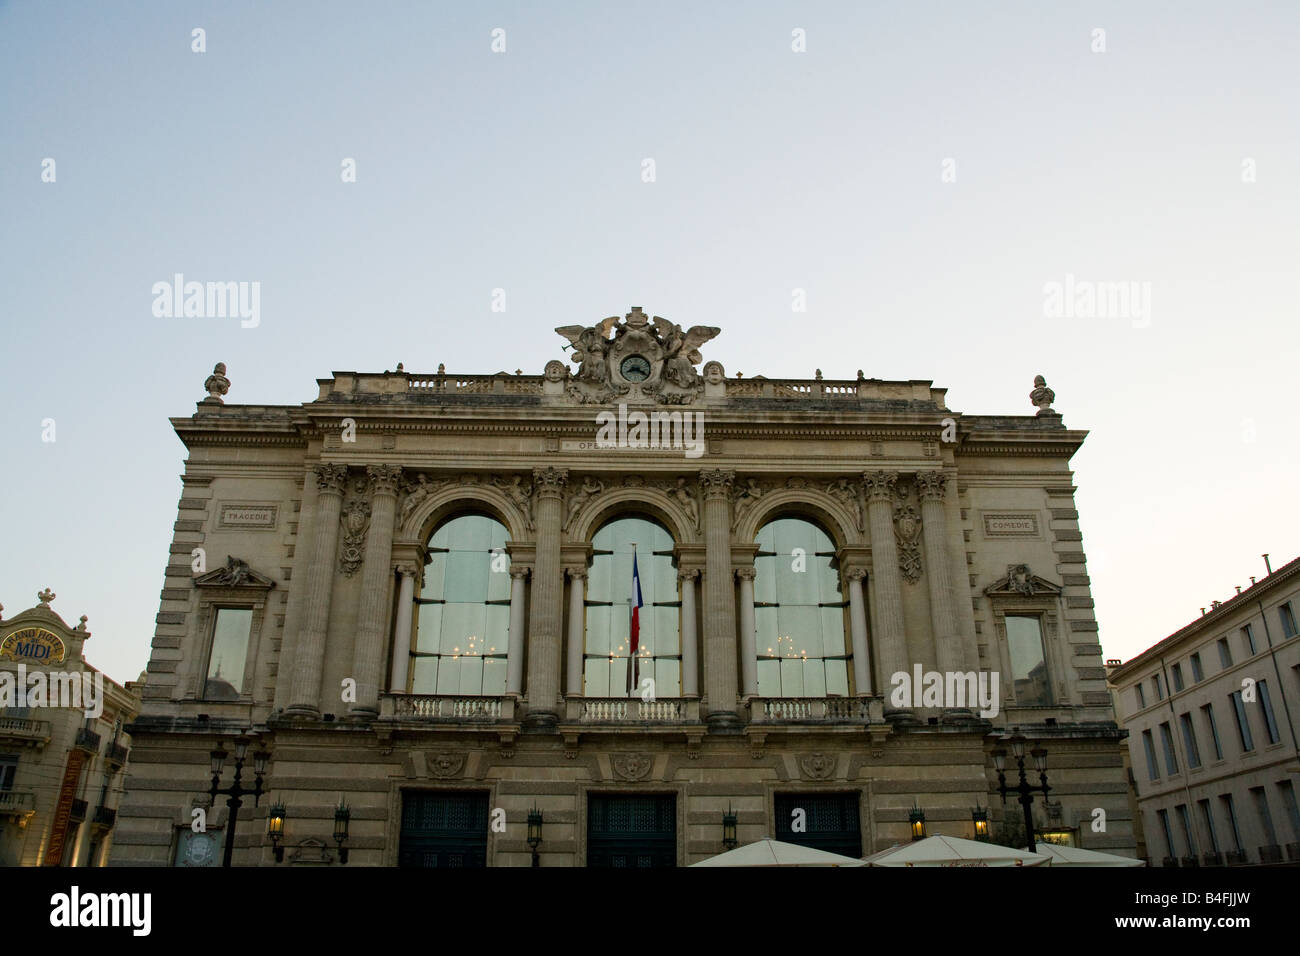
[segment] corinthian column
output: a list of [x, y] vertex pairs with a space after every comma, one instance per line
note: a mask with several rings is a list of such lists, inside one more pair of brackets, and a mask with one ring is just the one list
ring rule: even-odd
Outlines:
[[849, 584], [851, 641], [854, 663], [854, 679], [856, 695], [871, 695], [870, 664], [868, 653], [867, 629], [864, 593], [862, 582], [867, 573], [863, 568], [850, 568], [846, 574]]
[[737, 568], [735, 573], [740, 583], [740, 647], [742, 680], [741, 685], [743, 694], [747, 697], [757, 695], [756, 627], [754, 597], [754, 582], [756, 575], [756, 569], [752, 567]]
[[397, 570], [399, 577], [399, 592], [394, 631], [394, 644], [390, 683], [390, 693], [406, 694], [410, 660], [410, 650], [416, 568], [414, 565], [398, 565]]
[[314, 470], [319, 491], [307, 566], [305, 570], [303, 618], [299, 633], [292, 685], [290, 705], [285, 712], [289, 715], [318, 716], [323, 664], [333, 580], [337, 555], [340, 513], [347, 479], [347, 467], [340, 464], [319, 464]]
[[558, 721], [558, 701], [560, 689], [562, 567], [560, 563], [563, 495], [567, 482], [567, 470], [548, 467], [534, 470], [534, 521], [536, 529], [536, 547], [529, 622], [527, 684], [528, 712], [523, 721], [528, 730], [553, 733]]
[[[878, 633], [876, 642], [878, 671], [882, 685], [882, 693], [889, 694], [887, 687], [893, 674], [901, 672], [910, 675], [904, 621], [902, 609], [900, 575], [894, 521], [897, 475], [886, 472], [876, 472], [863, 475], [867, 499], [873, 570], [873, 602], [876, 609]], [[912, 716], [910, 708], [891, 708], [886, 698], [886, 715], [905, 720]]]
[[699, 575], [698, 569], [691, 568], [679, 570], [678, 575], [681, 589], [682, 615], [681, 637], [682, 697], [698, 697], [698, 681], [697, 677], [698, 661], [698, 644], [696, 620], [695, 582]]
[[740, 729], [740, 720], [737, 711], [736, 635], [734, 585], [732, 574], [730, 546], [730, 512], [729, 493], [735, 472], [713, 469], [700, 471], [700, 482], [704, 497], [703, 520], [706, 548], [704, 624], [705, 628], [705, 683], [709, 709], [706, 719], [711, 732], [726, 732]]
[[[973, 663], [967, 660], [966, 649], [957, 620], [948, 551], [945, 500], [947, 477], [940, 472], [917, 474], [917, 488], [921, 502], [922, 526], [926, 557], [924, 572], [928, 585], [931, 615], [938, 667], [944, 673], [973, 671]], [[944, 717], [973, 717], [970, 706], [950, 707], [944, 709]]]
[[565, 690], [567, 695], [581, 696], [583, 692], [583, 676], [585, 633], [585, 583], [587, 576], [586, 565], [566, 567], [570, 582], [569, 626], [568, 632], [567, 667]]
[[354, 647], [354, 658], [352, 674], [356, 681], [356, 700], [349, 705], [349, 715], [361, 717], [377, 717], [379, 687], [385, 655], [385, 625], [392, 579], [391, 565], [392, 545], [398, 486], [402, 470], [397, 466], [383, 465], [367, 467], [368, 482], [371, 495], [371, 519], [367, 534]]

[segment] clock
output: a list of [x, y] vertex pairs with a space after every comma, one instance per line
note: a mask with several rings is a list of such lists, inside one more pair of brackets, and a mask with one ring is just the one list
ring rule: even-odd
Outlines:
[[631, 382], [643, 382], [649, 377], [651, 369], [650, 363], [645, 357], [638, 355], [632, 355], [624, 359], [620, 366], [620, 372], [624, 379]]

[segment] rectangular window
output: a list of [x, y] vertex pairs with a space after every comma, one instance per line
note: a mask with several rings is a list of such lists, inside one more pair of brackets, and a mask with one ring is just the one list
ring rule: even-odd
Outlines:
[[1174, 691], [1179, 692], [1183, 691], [1184, 684], [1182, 672], [1180, 663], [1174, 663], [1171, 669], [1171, 680]]
[[1168, 721], [1160, 724], [1161, 737], [1166, 769], [1171, 776], [1179, 772], [1173, 744], [1173, 737]]
[[1279, 614], [1284, 638], [1290, 638], [1296, 636], [1298, 632], [1297, 627], [1296, 618], [1292, 608], [1291, 602], [1287, 602], [1279, 607]]
[[1199, 652], [1191, 654], [1190, 662], [1193, 681], [1196, 682], [1203, 680], [1203, 671], [1202, 664]]
[[1189, 767], [1196, 768], [1201, 766], [1201, 760], [1190, 713], [1183, 713], [1178, 717], [1182, 728]]
[[1219, 639], [1217, 643], [1221, 666], [1225, 669], [1232, 666], [1232, 657], [1227, 638], [1224, 637]]
[[1138, 709], [1145, 708], [1146, 704], [1145, 699], [1145, 694], [1142, 686], [1139, 682], [1135, 687]]
[[1266, 720], [1266, 731], [1271, 745], [1279, 742], [1280, 736], [1266, 680], [1262, 679], [1257, 682], [1258, 697]]
[[1174, 844], [1173, 835], [1169, 820], [1168, 811], [1164, 809], [1157, 811], [1168, 850], [1167, 856], [1175, 859], [1178, 855]]
[[1191, 822], [1187, 806], [1183, 804], [1179, 804], [1176, 808], [1184, 840], [1188, 848], [1188, 852], [1191, 857], [1197, 855], [1197, 849], [1193, 834]]
[[237, 700], [244, 692], [244, 674], [253, 610], [246, 608], [218, 608], [203, 698], [210, 700]]
[[1254, 656], [1257, 652], [1252, 626], [1248, 624], [1241, 628], [1245, 646], [1248, 656]]
[[1007, 615], [1005, 619], [1008, 646], [1011, 662], [1015, 697], [1019, 704], [1031, 706], [1050, 705], [1051, 698], [1040, 619], [1036, 616]]
[[1159, 779], [1159, 775], [1151, 731], [1145, 729], [1142, 733], [1143, 743], [1149, 775], [1149, 779], [1154, 780]]
[[1273, 846], [1278, 844], [1277, 836], [1269, 808], [1266, 794], [1264, 788], [1258, 787], [1250, 790], [1263, 833], [1266, 840], [1266, 845]]
[[1211, 846], [1211, 852], [1217, 854], [1221, 852], [1220, 846], [1209, 800], [1205, 799], [1199, 801], [1199, 805]]
[[1254, 750], [1253, 739], [1246, 710], [1243, 701], [1241, 691], [1234, 691], [1230, 696], [1233, 706], [1243, 752], [1249, 753]]
[[12, 790], [18, 762], [18, 754], [0, 754], [0, 792], [7, 792]]
[[1241, 852], [1243, 849], [1239, 824], [1235, 810], [1234, 802], [1231, 794], [1222, 794], [1220, 799], [1224, 806], [1226, 814], [1230, 824], [1230, 831], [1232, 835], [1234, 843], [1234, 848], [1236, 852]]
[[1277, 786], [1292, 829], [1292, 834], [1296, 841], [1300, 841], [1300, 807], [1298, 807], [1294, 784], [1290, 779], [1278, 782]]
[[1215, 756], [1215, 760], [1223, 760], [1223, 755], [1221, 742], [1211, 704], [1206, 704], [1201, 708], [1213, 742]]
[[1164, 691], [1161, 676], [1157, 673], [1153, 678], [1153, 685], [1157, 701], [1164, 700]]

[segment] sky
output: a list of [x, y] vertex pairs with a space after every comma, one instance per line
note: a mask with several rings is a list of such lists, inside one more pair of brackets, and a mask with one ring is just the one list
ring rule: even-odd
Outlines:
[[[88, 660], [119, 681], [136, 678], [147, 662], [186, 455], [167, 418], [192, 414], [215, 361], [227, 362], [231, 403], [300, 404], [333, 369], [539, 373], [564, 343], [552, 330], [642, 308], [681, 324], [723, 328], [704, 351], [732, 374], [933, 380], [963, 414], [1030, 414], [1033, 376], [1045, 374], [1067, 426], [1091, 432], [1072, 464], [1104, 655], [1128, 659], [1262, 574], [1300, 554], [1300, 452], [1293, 423], [1300, 229], [1300, 5], [1289, 3], [687, 3], [0, 3], [0, 601], [12, 617], [49, 586], [66, 621], [89, 615]], [[179, 273], [192, 280], [260, 283], [259, 318], [155, 316], [153, 286]], [[1134, 292], [1118, 311], [1085, 299], [1096, 282]], [[1051, 305], [1052, 285], [1072, 289], [1070, 309]]]

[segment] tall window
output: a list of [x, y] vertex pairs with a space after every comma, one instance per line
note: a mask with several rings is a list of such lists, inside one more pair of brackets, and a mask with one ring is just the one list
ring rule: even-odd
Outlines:
[[801, 518], [778, 518], [763, 527], [757, 537], [755, 592], [756, 651], [759, 696], [767, 697], [814, 697], [849, 695], [850, 656], [847, 650], [844, 620], [845, 604], [833, 541], [820, 527]]
[[1243, 752], [1254, 751], [1253, 740], [1247, 713], [1244, 705], [1241, 691], [1234, 691], [1230, 696], [1233, 706]]
[[1224, 806], [1230, 825], [1230, 831], [1233, 837], [1235, 852], [1241, 852], [1243, 848], [1239, 824], [1232, 795], [1229, 793], [1220, 795], [1220, 799]]
[[1174, 749], [1172, 733], [1169, 722], [1162, 722], [1160, 726], [1161, 738], [1166, 768], [1169, 774], [1177, 774], [1179, 771]]
[[653, 679], [655, 697], [673, 698], [681, 695], [680, 607], [677, 578], [672, 556], [674, 543], [668, 531], [657, 522], [641, 517], [621, 517], [604, 524], [592, 538], [593, 558], [587, 585], [584, 667], [584, 694], [589, 697], [629, 697], [630, 633], [634, 543], [642, 604], [638, 612], [639, 629], [637, 679], [631, 693], [640, 696], [645, 679]]
[[1289, 780], [1282, 780], [1277, 783], [1277, 787], [1280, 793], [1284, 807], [1291, 825], [1293, 835], [1297, 841], [1300, 841], [1300, 806], [1297, 805], [1297, 801], [1294, 784]]
[[1190, 663], [1193, 680], [1195, 682], [1200, 682], [1203, 678], [1203, 668], [1199, 652], [1190, 655]]
[[1019, 704], [1031, 706], [1051, 704], [1051, 697], [1040, 618], [1036, 616], [1007, 615], [1005, 619], [1015, 697]]
[[1153, 678], [1153, 684], [1157, 700], [1163, 700], [1164, 694], [1162, 679], [1160, 674], [1156, 674]]
[[1174, 858], [1178, 857], [1174, 842], [1172, 829], [1170, 825], [1168, 813], [1167, 809], [1161, 809], [1157, 811], [1168, 850], [1167, 857]]
[[1143, 730], [1142, 737], [1149, 777], [1152, 780], [1156, 780], [1160, 777], [1154, 747], [1152, 735], [1150, 730]]
[[12, 790], [19, 758], [17, 754], [6, 754], [0, 754], [0, 792], [7, 792]]
[[1181, 692], [1184, 687], [1184, 682], [1180, 663], [1174, 663], [1171, 668], [1171, 679], [1174, 692]]
[[1266, 679], [1260, 679], [1257, 684], [1259, 699], [1266, 720], [1266, 730], [1270, 744], [1278, 743], [1280, 739], [1279, 731], [1276, 720]]
[[1252, 626], [1248, 624], [1241, 628], [1247, 653], [1247, 656], [1254, 656], [1257, 652]]
[[1214, 821], [1211, 807], [1208, 799], [1203, 799], [1198, 802], [1210, 841], [1211, 851], [1216, 854], [1220, 853], [1221, 849]]
[[244, 691], [244, 674], [252, 617], [252, 608], [218, 608], [203, 695], [207, 700], [238, 700]]
[[1231, 666], [1233, 662], [1231, 653], [1227, 638], [1223, 637], [1217, 641], [1221, 666], [1225, 669]]
[[1144, 691], [1140, 682], [1135, 687], [1137, 703], [1139, 709], [1145, 708], [1146, 704]]
[[1209, 729], [1213, 743], [1216, 761], [1223, 759], [1223, 755], [1220, 737], [1217, 729], [1217, 725], [1211, 704], [1206, 703], [1201, 709], [1205, 716], [1205, 719]]
[[1272, 846], [1278, 844], [1277, 834], [1274, 825], [1265, 790], [1263, 787], [1250, 788], [1250, 790], [1266, 841], [1266, 845]]
[[1189, 768], [1197, 768], [1201, 766], [1201, 760], [1190, 713], [1184, 713], [1179, 716], [1180, 725], [1183, 733]]
[[1188, 848], [1189, 855], [1194, 857], [1197, 853], [1196, 845], [1193, 832], [1192, 825], [1187, 805], [1183, 804], [1178, 804], [1176, 808], [1184, 840]]
[[1297, 628], [1296, 617], [1293, 611], [1291, 602], [1287, 602], [1279, 607], [1279, 617], [1281, 622], [1284, 638], [1290, 638], [1295, 636], [1300, 632]]
[[426, 566], [422, 591], [417, 599], [418, 629], [412, 653], [412, 693], [493, 697], [504, 693], [506, 684], [510, 589], [509, 562], [504, 550], [508, 530], [498, 520], [480, 513], [458, 516], [439, 525], [429, 542], [430, 563]]

